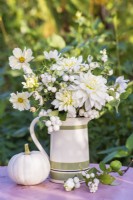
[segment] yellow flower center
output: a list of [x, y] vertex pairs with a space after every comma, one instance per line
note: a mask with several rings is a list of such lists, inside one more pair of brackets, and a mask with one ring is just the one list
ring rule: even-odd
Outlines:
[[24, 57], [20, 57], [19, 60], [20, 63], [24, 63], [25, 62], [25, 58]]
[[90, 90], [94, 90], [95, 88], [96, 83], [97, 83], [95, 79], [94, 79], [90, 81], [90, 84], [86, 84], [86, 87], [90, 89]]
[[18, 102], [21, 103], [23, 103], [24, 100], [22, 98], [18, 98]]

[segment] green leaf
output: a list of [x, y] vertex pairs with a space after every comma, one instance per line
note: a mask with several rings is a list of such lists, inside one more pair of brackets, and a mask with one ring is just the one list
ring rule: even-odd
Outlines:
[[60, 111], [58, 115], [61, 121], [65, 121], [67, 116], [67, 112], [61, 111], [61, 113]]
[[50, 118], [47, 116], [43, 116], [38, 119], [41, 121], [48, 120]]
[[132, 92], [132, 88], [128, 88], [126, 92], [122, 93], [120, 97], [122, 99], [127, 99], [127, 98]]
[[106, 166], [104, 162], [100, 162], [99, 165], [99, 166], [102, 171], [106, 171]]
[[129, 154], [128, 150], [120, 150], [116, 153], [115, 157], [118, 158], [125, 157], [129, 155]]
[[26, 135], [28, 130], [28, 127], [24, 127], [18, 130], [13, 133], [13, 137], [18, 137], [16, 138], [22, 137]]
[[117, 152], [118, 151], [115, 151], [111, 153], [106, 156], [103, 160], [103, 162], [107, 163], [107, 162], [111, 160], [116, 156]]
[[62, 49], [62, 47], [63, 49], [66, 45], [64, 40], [60, 35], [54, 34], [49, 38], [48, 37], [48, 42], [51, 47], [58, 48]]
[[101, 174], [99, 177], [101, 183], [103, 184], [110, 185], [114, 182], [115, 178], [109, 174]]
[[124, 146], [117, 146], [119, 147], [114, 147], [101, 151], [97, 153], [100, 154], [105, 154], [110, 153], [117, 150], [124, 150], [128, 149]]
[[88, 171], [89, 174], [92, 173], [96, 174], [97, 172], [101, 173], [100, 172], [97, 168], [94, 167], [92, 168]]
[[59, 111], [57, 110], [51, 112], [50, 111], [49, 116], [58, 116]]
[[128, 138], [126, 142], [126, 146], [130, 152], [131, 151], [133, 150], [133, 132]]

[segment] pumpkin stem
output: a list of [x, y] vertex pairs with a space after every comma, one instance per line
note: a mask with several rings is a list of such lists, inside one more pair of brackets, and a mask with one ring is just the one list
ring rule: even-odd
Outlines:
[[30, 154], [29, 145], [27, 144], [24, 145], [25, 150], [25, 154], [28, 155]]

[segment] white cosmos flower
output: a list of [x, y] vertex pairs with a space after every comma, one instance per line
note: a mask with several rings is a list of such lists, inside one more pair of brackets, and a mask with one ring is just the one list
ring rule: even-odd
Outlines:
[[85, 101], [85, 108], [87, 111], [94, 107], [99, 110], [101, 110], [102, 106], [104, 106], [106, 102], [109, 95], [108, 96], [107, 89], [108, 89], [106, 85], [107, 81], [104, 77], [100, 76], [96, 76], [94, 75], [90, 72], [86, 73], [81, 73], [79, 79], [74, 82], [78, 85], [79, 89], [83, 90], [87, 95], [87, 97]]
[[57, 50], [53, 50], [55, 51], [49, 51], [51, 52], [44, 51], [44, 55], [45, 59], [49, 60], [54, 59], [57, 61], [59, 58], [61, 54], [59, 54]]
[[34, 58], [32, 55], [32, 51], [31, 49], [27, 49], [26, 51], [26, 47], [23, 51], [19, 48], [15, 48], [13, 51], [13, 56], [10, 56], [9, 59], [9, 64], [12, 69], [23, 69], [26, 74], [32, 73], [32, 70], [31, 70], [29, 62]]
[[9, 100], [13, 105], [13, 108], [16, 109], [21, 110], [19, 111], [28, 110], [30, 109], [30, 103], [28, 97], [29, 99], [30, 94], [28, 92], [24, 92], [20, 93], [17, 92], [17, 94], [13, 93], [11, 93], [11, 96]]
[[39, 87], [38, 77], [32, 74], [33, 75], [24, 75], [24, 79], [25, 77], [26, 82], [22, 82], [22, 83], [25, 89], [26, 88], [35, 88]]
[[62, 90], [60, 90], [60, 91], [56, 93], [56, 99], [51, 103], [56, 107], [54, 108], [58, 108], [59, 111], [65, 110], [63, 111], [68, 111], [68, 113], [76, 113], [76, 107], [78, 107], [79, 103], [77, 98], [75, 98], [74, 92], [66, 89]]
[[124, 80], [124, 76], [121, 76], [117, 78], [115, 83], [116, 91], [120, 94], [124, 92], [125, 92], [125, 90], [127, 87], [127, 82], [129, 82], [129, 80]]
[[81, 63], [82, 63], [82, 56], [81, 56], [77, 58], [76, 57], [66, 58], [61, 59], [55, 64], [51, 67], [51, 70], [57, 70], [65, 72], [66, 71], [69, 73], [73, 72], [72, 71], [76, 72], [79, 71]]

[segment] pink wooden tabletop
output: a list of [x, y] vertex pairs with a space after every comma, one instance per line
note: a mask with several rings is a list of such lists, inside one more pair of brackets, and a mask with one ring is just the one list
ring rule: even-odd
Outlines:
[[34, 186], [21, 186], [14, 183], [8, 176], [7, 171], [7, 167], [0, 167], [0, 200], [85, 200], [83, 199], [90, 200], [133, 200], [133, 168], [130, 168], [126, 174], [122, 177], [117, 177], [118, 180], [120, 184], [116, 186], [108, 186], [100, 184], [99, 189], [96, 193], [90, 193], [87, 187], [83, 183], [80, 188], [73, 191], [69, 192], [64, 191], [63, 186], [64, 185], [60, 184], [53, 183], [48, 180], [47, 180], [41, 184]]

